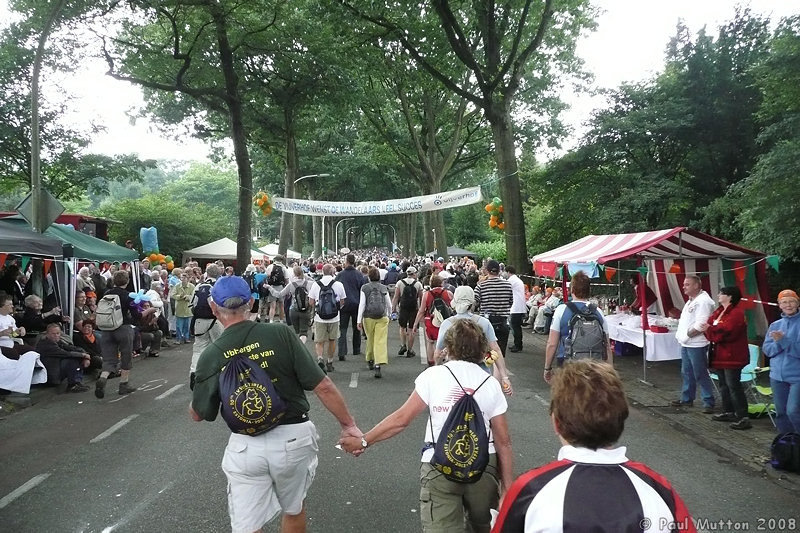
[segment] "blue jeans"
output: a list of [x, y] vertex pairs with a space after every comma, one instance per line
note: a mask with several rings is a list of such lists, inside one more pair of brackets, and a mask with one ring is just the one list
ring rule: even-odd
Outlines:
[[179, 341], [185, 340], [186, 341], [190, 340], [190, 325], [191, 317], [176, 317], [176, 339]]
[[681, 367], [683, 385], [681, 399], [684, 402], [693, 402], [695, 398], [697, 385], [699, 385], [701, 390], [701, 396], [704, 406], [711, 407], [715, 406], [715, 401], [712, 382], [708, 372], [707, 361], [707, 346], [699, 347], [687, 347], [681, 346], [681, 353], [682, 362]]
[[800, 384], [793, 384], [783, 381], [770, 379], [776, 413], [776, 417], [775, 422], [779, 433], [793, 432], [800, 433]]

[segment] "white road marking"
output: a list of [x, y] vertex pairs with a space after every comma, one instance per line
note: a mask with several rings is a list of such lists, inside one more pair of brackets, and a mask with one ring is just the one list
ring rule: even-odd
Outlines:
[[172, 487], [175, 481], [171, 481], [156, 493], [151, 493], [141, 501], [135, 505], [131, 511], [116, 523], [103, 529], [101, 533], [110, 533], [117, 528], [128, 524], [133, 519], [142, 513], [146, 509], [147, 509], [156, 498], [164, 492]]
[[534, 394], [534, 398], [541, 404], [546, 407], [549, 407], [550, 403], [549, 401], [543, 398], [537, 394]]
[[140, 415], [134, 414], [123, 419], [96, 437], [90, 440], [90, 443], [95, 443], [101, 441], [115, 432]]
[[168, 381], [167, 379], [160, 378], [162, 379], [156, 379], [148, 381], [143, 384], [136, 389], [139, 391], [144, 391], [153, 390], [161, 387], [165, 385]]
[[0, 509], [4, 508], [26, 492], [34, 488], [48, 478], [52, 474], [46, 473], [34, 477], [1, 499], [0, 500]]
[[358, 384], [358, 378], [359, 374], [357, 373], [352, 373], [351, 376], [351, 380], [349, 384], [350, 389], [351, 388], [357, 388]]
[[183, 386], [185, 385], [183, 384], [179, 384], [174, 386], [155, 398], [155, 400], [160, 400], [166, 397], [177, 390]]

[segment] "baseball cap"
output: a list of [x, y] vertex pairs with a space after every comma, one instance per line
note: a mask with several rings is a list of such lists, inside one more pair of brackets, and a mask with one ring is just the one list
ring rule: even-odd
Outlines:
[[413, 274], [417, 273], [417, 269], [415, 267], [411, 266], [409, 266], [406, 270], [406, 274]]
[[228, 307], [227, 302], [232, 298], [238, 298], [243, 302], [242, 305], [250, 300], [251, 294], [248, 283], [242, 278], [238, 276], [226, 276], [218, 279], [214, 284], [211, 290], [211, 296], [214, 302], [219, 306]]
[[486, 267], [488, 272], [499, 272], [500, 270], [500, 266], [498, 261], [492, 259], [488, 261]]

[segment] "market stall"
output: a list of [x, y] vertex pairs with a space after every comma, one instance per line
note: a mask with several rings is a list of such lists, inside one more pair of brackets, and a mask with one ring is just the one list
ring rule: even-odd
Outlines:
[[[537, 275], [552, 277], [561, 269], [570, 271], [583, 270], [592, 277], [599, 277], [601, 270], [608, 269], [605, 276], [609, 281], [620, 274], [618, 261], [636, 259], [636, 269], [628, 273], [637, 276], [640, 295], [649, 287], [658, 296], [658, 313], [663, 316], [675, 309], [681, 310], [685, 302], [681, 286], [687, 274], [699, 274], [704, 290], [714, 297], [720, 287], [737, 285], [742, 292], [748, 318], [749, 335], [753, 337], [765, 331], [774, 311], [768, 304], [769, 296], [766, 280], [765, 254], [741, 246], [686, 227], [678, 227], [669, 229], [645, 232], [608, 235], [589, 235], [560, 247], [535, 256], [532, 261]], [[648, 351], [649, 316], [643, 313], [639, 319], [639, 331], [632, 333], [617, 329], [619, 336], [638, 337], [646, 360], [657, 360], [654, 345]]]

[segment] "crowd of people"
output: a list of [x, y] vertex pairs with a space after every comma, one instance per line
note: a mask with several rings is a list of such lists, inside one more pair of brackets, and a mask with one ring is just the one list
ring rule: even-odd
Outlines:
[[[142, 261], [135, 293], [130, 270], [113, 266], [102, 272], [92, 263], [77, 272], [74, 310], [65, 313], [52, 299], [31, 294], [21, 269], [0, 276], [0, 348], [6, 358], [34, 348], [40, 355], [52, 380], [74, 394], [89, 391], [83, 377], [95, 373], [95, 396], [103, 399], [108, 379], [119, 377], [119, 394], [128, 394], [134, 359], [157, 356], [167, 346], [192, 343], [189, 383], [193, 396], [190, 413], [196, 421], [214, 421], [220, 410], [219, 376], [230, 355], [254, 346], [261, 348], [250, 357], [261, 360], [288, 409], [282, 424], [261, 436], [231, 434], [223, 461], [233, 530], [254, 531], [281, 512], [284, 531], [304, 530], [305, 498], [316, 467], [318, 443], [305, 392], [314, 392], [341, 425], [340, 447], [356, 456], [403, 431], [422, 412], [428, 413], [420, 471], [420, 513], [424, 531], [557, 531], [567, 523], [601, 531], [634, 530], [644, 517], [692, 526], [685, 506], [666, 480], [642, 464], [631, 462], [619, 442], [629, 410], [614, 364], [605, 317], [590, 300], [590, 281], [581, 271], [572, 275], [567, 296], [559, 286], [541, 287], [519, 278], [514, 267], [489, 258], [480, 265], [469, 258], [402, 258], [377, 250], [364, 250], [321, 261], [274, 258], [269, 264], [247, 265], [240, 277], [220, 260], [202, 267], [194, 261], [168, 272], [165, 266]], [[737, 430], [751, 428], [739, 373], [749, 361], [747, 330], [738, 288], [721, 287], [715, 304], [697, 276], [686, 275], [682, 286], [687, 300], [681, 312], [676, 336], [681, 346], [683, 386], [675, 407], [692, 407], [699, 389], [703, 412]], [[557, 461], [513, 479], [513, 457], [506, 413], [513, 390], [505, 353], [522, 351], [524, 327], [548, 336], [542, 377], [552, 388], [550, 412], [555, 432], [563, 444]], [[400, 357], [416, 358], [418, 349], [429, 367], [420, 373], [406, 402], [369, 431], [361, 432], [328, 374], [349, 357], [362, 358], [377, 380], [385, 376], [389, 363], [389, 322], [399, 322]], [[793, 290], [783, 290], [778, 297], [782, 318], [770, 325], [762, 350], [768, 359], [779, 433], [800, 431], [800, 299]], [[445, 426], [449, 408], [471, 390], [491, 440], [488, 463], [479, 482], [468, 484], [453, 482], [432, 466], [433, 448]], [[596, 478], [601, 470], [615, 500], [593, 515], [565, 493], [597, 495]], [[597, 331], [603, 347], [584, 358], [572, 337], [579, 318]], [[96, 330], [102, 299], [116, 296], [122, 312], [118, 326]], [[708, 369], [718, 372], [722, 410], [718, 412]], [[651, 305], [652, 295], [643, 292], [641, 310]], [[289, 453], [297, 462], [286, 470], [284, 460]], [[493, 521], [491, 509], [500, 509]]]

